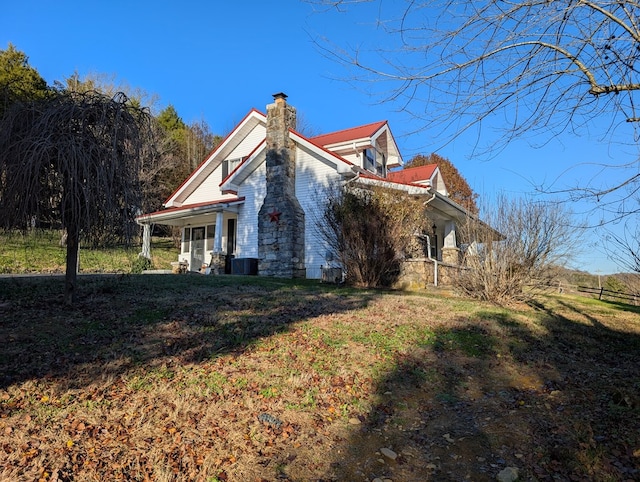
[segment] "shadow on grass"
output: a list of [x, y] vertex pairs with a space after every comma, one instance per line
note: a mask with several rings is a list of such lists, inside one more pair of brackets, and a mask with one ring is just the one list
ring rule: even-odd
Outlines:
[[347, 291], [306, 281], [298, 282], [251, 277], [220, 277], [193, 275], [176, 276], [125, 275], [121, 276], [83, 276], [80, 285], [80, 300], [72, 310], [62, 304], [63, 278], [53, 277], [0, 279], [0, 340], [0, 389], [26, 380], [43, 378], [58, 379], [69, 388], [80, 388], [99, 377], [117, 376], [137, 367], [158, 365], [170, 360], [186, 363], [198, 362], [231, 352], [239, 353], [273, 334], [288, 330], [292, 324], [326, 313], [338, 313], [366, 306], [375, 294], [370, 292], [344, 297]]
[[[80, 303], [72, 311], [62, 305], [62, 279], [0, 279], [0, 388], [30, 380], [54, 380], [60, 390], [85, 387], [99, 377], [115, 377], [135, 370], [168, 364], [196, 363], [229, 354], [241, 354], [260, 346], [267, 337], [290, 330], [295, 324], [321, 315], [346, 313], [375, 305], [362, 315], [393, 321], [396, 331], [419, 328], [423, 331], [411, 348], [379, 338], [381, 334], [364, 330], [357, 343], [377, 344], [391, 360], [376, 384], [371, 411], [345, 414], [341, 427], [350, 419], [346, 440], [327, 439], [320, 456], [334, 460], [330, 473], [324, 474], [324, 480], [371, 480], [377, 477], [401, 481], [493, 480], [506, 467], [517, 467], [523, 480], [637, 480], [640, 474], [640, 384], [638, 320], [633, 317], [627, 326], [615, 325], [608, 306], [575, 302], [567, 298], [547, 299], [522, 312], [510, 311], [469, 303], [457, 317], [450, 313], [457, 305], [407, 295], [406, 310], [386, 319], [375, 298], [389, 293], [352, 291], [309, 283], [256, 278], [188, 276], [82, 277]], [[266, 463], [280, 456], [283, 476], [286, 463], [294, 461], [296, 446], [287, 446], [264, 457]], [[428, 315], [445, 320], [408, 320], [414, 301]], [[299, 429], [315, 435], [316, 429], [311, 426]], [[321, 408], [308, 408], [321, 417]], [[291, 473], [288, 480], [301, 480]]]
[[[640, 339], [636, 326], [634, 332], [613, 328], [585, 309], [560, 300], [552, 304], [537, 303], [526, 317], [496, 309], [477, 312], [437, 329], [429, 345], [417, 347], [409, 354], [398, 354], [394, 369], [379, 381], [376, 395], [378, 402], [369, 413], [358, 415], [361, 421], [345, 444], [344, 455], [334, 463], [328, 480], [371, 480], [375, 478], [408, 481], [494, 481], [499, 472], [510, 467], [518, 469], [520, 480], [637, 480], [640, 475]], [[390, 458], [382, 448], [392, 450]], [[571, 314], [584, 318], [575, 320]]]

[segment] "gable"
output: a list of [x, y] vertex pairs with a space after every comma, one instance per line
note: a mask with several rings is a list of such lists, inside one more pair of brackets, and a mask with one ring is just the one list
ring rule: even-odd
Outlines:
[[443, 179], [437, 164], [436, 163], [412, 168], [407, 168], [397, 171], [388, 173], [387, 179], [391, 181], [403, 184], [418, 184], [433, 188], [436, 191], [444, 195], [448, 195]]
[[[225, 160], [241, 159], [251, 153], [259, 142], [264, 139], [266, 130], [266, 116], [253, 109], [223, 141], [178, 188], [164, 203], [164, 207], [178, 207], [184, 204], [199, 200], [204, 197], [208, 199], [215, 199], [222, 196], [218, 187], [222, 180], [222, 169], [218, 169]], [[214, 185], [218, 189], [211, 190]]]
[[381, 121], [373, 123], [342, 130], [314, 137], [309, 139], [313, 143], [337, 154], [366, 169], [366, 156], [375, 157], [381, 154], [385, 156], [383, 164], [389, 169], [402, 165], [402, 159], [394, 138], [386, 121]]

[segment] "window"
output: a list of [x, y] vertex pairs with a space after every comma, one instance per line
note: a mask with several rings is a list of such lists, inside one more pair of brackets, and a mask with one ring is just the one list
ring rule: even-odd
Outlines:
[[215, 234], [215, 225], [207, 225], [206, 228], [206, 243], [205, 250], [208, 252], [213, 251]]
[[375, 154], [376, 154], [374, 149], [367, 149], [363, 151], [363, 168], [371, 172], [376, 172], [375, 165], [376, 167]]
[[235, 158], [237, 159], [224, 160], [222, 163], [222, 179], [224, 179], [242, 162], [243, 158]]
[[190, 251], [191, 229], [192, 228], [186, 227], [188, 228], [184, 228], [183, 232], [182, 245], [182, 253], [187, 253]]
[[377, 160], [376, 168], [376, 172], [379, 176], [384, 177], [386, 177], [387, 172], [386, 165], [386, 156], [382, 153], [378, 153]]
[[363, 168], [378, 175], [382, 177], [386, 177], [386, 158], [384, 154], [373, 148], [363, 150]]

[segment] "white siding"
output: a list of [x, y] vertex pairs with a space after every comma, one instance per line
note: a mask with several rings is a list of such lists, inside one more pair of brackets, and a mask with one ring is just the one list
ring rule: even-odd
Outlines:
[[236, 257], [245, 257], [258, 258], [258, 213], [263, 203], [264, 198], [266, 194], [266, 167], [264, 162], [244, 180], [239, 189], [238, 196], [244, 196], [245, 200], [238, 214], [237, 229], [237, 242]]
[[296, 157], [296, 181], [295, 185], [296, 195], [305, 213], [305, 253], [306, 277], [312, 279], [321, 279], [321, 265], [326, 267], [328, 263], [326, 259], [327, 247], [318, 230], [318, 226], [324, 205], [327, 189], [343, 182], [341, 176], [337, 173], [335, 165], [322, 160], [310, 152], [299, 148]]
[[347, 154], [342, 156], [343, 158], [352, 163], [360, 167], [362, 167], [362, 154], [360, 153], [354, 153], [352, 154]]
[[265, 139], [266, 133], [265, 126], [259, 125], [253, 129], [251, 133], [242, 140], [227, 157], [227, 159], [235, 159], [247, 156]]
[[232, 198], [237, 197], [234, 195], [222, 194], [219, 186], [222, 180], [221, 178], [222, 170], [221, 166], [218, 166], [195, 190], [193, 193], [186, 198], [183, 204], [187, 205]]
[[[183, 204], [195, 204], [205, 202], [234, 198], [236, 195], [222, 194], [219, 186], [222, 181], [222, 163], [184, 200]], [[226, 158], [231, 160], [241, 158], [249, 155], [264, 138], [265, 134], [265, 126], [257, 125], [248, 136], [244, 138], [232, 152]]]

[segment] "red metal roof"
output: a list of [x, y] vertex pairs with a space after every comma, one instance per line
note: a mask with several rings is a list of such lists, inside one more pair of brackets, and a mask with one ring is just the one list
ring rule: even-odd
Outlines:
[[413, 168], [404, 169], [397, 171], [388, 173], [387, 179], [394, 182], [406, 184], [430, 180], [436, 168], [438, 167], [437, 164], [430, 164]]
[[386, 120], [373, 123], [334, 132], [310, 138], [313, 143], [321, 146], [325, 146], [373, 136], [379, 129], [386, 125]]

